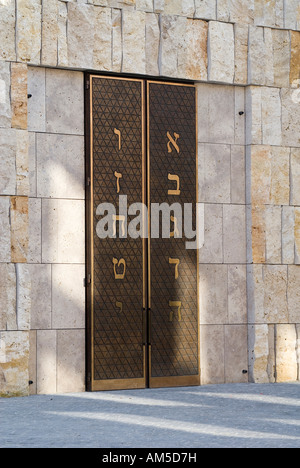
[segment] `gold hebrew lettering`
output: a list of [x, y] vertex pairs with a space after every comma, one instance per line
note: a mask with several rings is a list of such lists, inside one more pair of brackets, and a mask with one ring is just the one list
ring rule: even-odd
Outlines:
[[119, 150], [121, 150], [122, 144], [122, 140], [121, 131], [115, 128], [114, 131], [114, 133], [118, 136], [119, 140]]
[[[181, 313], [182, 303], [179, 301], [169, 301], [169, 306], [175, 308], [177, 308], [178, 317], [178, 321], [181, 322], [182, 318]], [[173, 322], [173, 311], [171, 311], [169, 321], [172, 322]]]
[[176, 217], [171, 216], [171, 220], [174, 224], [174, 231], [170, 233], [170, 237], [179, 237], [180, 234], [178, 228], [178, 221]]
[[167, 136], [169, 140], [167, 145], [168, 149], [168, 153], [172, 153], [172, 149], [171, 144], [174, 147], [178, 154], [180, 153], [180, 149], [177, 143], [177, 141], [180, 137], [180, 135], [176, 133], [174, 133], [175, 140], [171, 135], [170, 132], [167, 132]]
[[116, 171], [115, 170], [114, 175], [117, 179], [117, 193], [121, 192], [120, 191], [120, 179], [123, 177], [121, 173], [119, 173]]
[[122, 314], [123, 310], [123, 303], [121, 302], [116, 301], [116, 307], [121, 310], [120, 311]]
[[116, 223], [117, 221], [121, 222], [122, 230], [122, 236], [125, 236], [125, 216], [123, 215], [113, 215], [113, 236], [117, 235], [116, 234]]
[[175, 190], [168, 190], [168, 195], [174, 195], [179, 196], [181, 192], [180, 189], [180, 181], [179, 176], [170, 174], [168, 174], [168, 180], [171, 181], [176, 181], [177, 185], [177, 189]]
[[177, 280], [179, 277], [179, 268], [180, 260], [178, 259], [169, 258], [169, 264], [174, 265], [175, 265], [175, 279]]
[[[123, 259], [122, 258], [119, 262], [117, 258], [113, 258], [114, 270], [114, 275], [116, 280], [122, 280], [125, 278], [126, 272], [126, 261]], [[122, 265], [124, 270], [122, 274], [118, 273], [117, 274], [116, 265], [119, 269]]]

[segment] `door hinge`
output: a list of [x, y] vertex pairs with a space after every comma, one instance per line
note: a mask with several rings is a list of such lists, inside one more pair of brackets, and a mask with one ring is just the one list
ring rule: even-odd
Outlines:
[[87, 90], [91, 89], [90, 88], [90, 81], [88, 81], [90, 80], [86, 81], [85, 88]]
[[92, 178], [88, 177], [86, 182], [87, 186], [90, 186], [91, 184], [91, 179]]
[[91, 275], [89, 274], [85, 279], [84, 277], [83, 284], [84, 282], [84, 287], [89, 287], [87, 286], [91, 284]]

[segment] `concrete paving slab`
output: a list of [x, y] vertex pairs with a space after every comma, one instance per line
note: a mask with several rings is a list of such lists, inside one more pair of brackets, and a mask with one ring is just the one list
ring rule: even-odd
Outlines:
[[299, 383], [258, 385], [254, 384], [234, 384], [184, 388], [135, 390], [111, 392], [87, 393], [56, 395], [41, 395], [22, 398], [0, 399], [0, 448], [152, 448], [159, 449], [170, 448], [174, 449], [215, 448], [300, 448], [300, 381]]

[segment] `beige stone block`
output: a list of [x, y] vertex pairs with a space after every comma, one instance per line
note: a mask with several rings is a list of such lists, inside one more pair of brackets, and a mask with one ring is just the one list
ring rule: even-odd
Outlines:
[[291, 153], [291, 203], [294, 205], [300, 205], [300, 149], [292, 148]]
[[58, 19], [58, 14], [59, 4], [58, 0], [47, 0], [46, 2], [42, 2], [42, 42], [41, 59], [41, 63], [50, 66], [56, 66], [57, 64], [58, 32], [59, 34]]
[[136, 0], [136, 9], [139, 10], [149, 12], [153, 12], [154, 7], [153, 2], [153, 0]]
[[146, 12], [134, 11], [127, 10], [123, 12], [123, 60], [122, 73], [135, 73], [146, 74], [146, 43], [145, 39], [146, 23]]
[[84, 135], [84, 119], [83, 74], [79, 72], [60, 70], [49, 70], [46, 70], [46, 131], [50, 133], [71, 134]]
[[30, 395], [35, 395], [37, 392], [37, 388], [36, 381], [37, 383], [36, 366], [36, 361], [37, 355], [36, 357], [37, 342], [36, 331], [34, 330], [29, 332], [29, 381], [33, 383], [29, 385], [29, 391]]
[[248, 340], [247, 325], [226, 325], [225, 327], [225, 383], [248, 383], [248, 374], [244, 374], [243, 371], [248, 370]]
[[185, 38], [186, 44], [185, 50], [180, 56], [180, 61], [178, 65], [179, 76], [187, 79], [207, 81], [207, 76], [208, 58], [207, 51], [208, 23], [204, 21], [188, 19]]
[[1, 43], [0, 58], [1, 60], [14, 61], [16, 60], [16, 48], [15, 41], [16, 27], [15, 0], [7, 0], [0, 2], [0, 45]]
[[42, 209], [41, 199], [35, 198], [29, 198], [29, 204], [28, 217], [29, 221], [28, 232], [28, 251], [27, 260], [29, 264], [37, 263], [41, 263], [41, 207]]
[[37, 134], [37, 197], [57, 198], [84, 199], [85, 195], [84, 188], [84, 137], [80, 136], [71, 135]]
[[266, 219], [265, 223], [266, 227], [266, 262], [269, 264], [281, 264], [282, 256], [282, 210], [281, 206], [267, 206], [265, 214], [266, 214]]
[[51, 292], [52, 294], [51, 285], [51, 265], [31, 264], [28, 268], [31, 280], [31, 289], [30, 293], [31, 307], [31, 330], [46, 330], [51, 328]]
[[37, 333], [37, 394], [51, 394], [56, 393], [57, 363], [57, 347], [56, 330], [38, 330]]
[[0, 263], [0, 330], [17, 330], [16, 309], [16, 296], [17, 298], [16, 289], [17, 288], [16, 281], [16, 276], [15, 265], [12, 264]]
[[298, 98], [295, 99], [294, 90], [288, 89], [281, 89], [282, 111], [282, 146], [300, 147], [299, 124], [300, 126], [300, 107]]
[[85, 328], [85, 290], [83, 286], [83, 280], [85, 276], [85, 269], [84, 265], [52, 265], [52, 327], [58, 329], [66, 329]]
[[154, 12], [159, 13], [163, 13], [164, 11], [165, 0], [154, 0]]
[[296, 381], [298, 377], [298, 371], [297, 354], [296, 350], [297, 346], [297, 338], [296, 329], [295, 325], [282, 324], [280, 325], [276, 325], [276, 376], [277, 374], [276, 382], [283, 382]]
[[10, 198], [1, 196], [0, 199], [0, 262], [4, 262], [11, 263], [11, 239], [10, 216]]
[[199, 201], [209, 203], [230, 203], [231, 191], [230, 183], [231, 179], [230, 160], [230, 146], [225, 145], [199, 144], [198, 149], [199, 155], [198, 159], [199, 163]]
[[248, 326], [249, 360], [250, 381], [256, 383], [267, 383], [274, 382], [275, 361], [274, 352], [274, 327], [265, 325]]
[[246, 215], [245, 206], [239, 205], [223, 205], [223, 234], [224, 256], [224, 263], [246, 263]]
[[18, 130], [16, 133], [17, 140], [16, 153], [16, 194], [19, 196], [29, 196], [29, 158], [28, 154], [29, 148], [29, 136], [27, 131], [22, 130]]
[[274, 70], [274, 85], [279, 87], [284, 88], [289, 86], [290, 66], [290, 50], [291, 46], [290, 35], [289, 31], [286, 31], [274, 29], [272, 30], [273, 44]]
[[180, 63], [184, 62], [184, 53], [186, 49], [185, 44], [185, 38], [187, 23], [187, 18], [183, 18], [178, 16], [173, 16], [169, 15], [167, 16], [163, 15], [161, 19], [161, 75], [172, 77], [178, 77], [178, 62], [180, 58]]
[[216, 20], [217, 9], [217, 5], [216, 3], [211, 1], [212, 0], [195, 0], [195, 18], [207, 19], [212, 20]]
[[289, 319], [289, 323], [300, 323], [300, 266], [296, 265], [290, 265], [288, 268], [288, 299]]
[[11, 95], [12, 117], [12, 127], [20, 129], [27, 129], [27, 103], [28, 99], [27, 82], [27, 65], [18, 63], [11, 63]]
[[300, 26], [300, 6], [298, 0], [287, 0], [289, 1], [285, 1], [284, 22], [284, 26], [286, 29], [290, 29], [299, 30]]
[[228, 265], [228, 316], [230, 324], [247, 324], [247, 286], [246, 265]]
[[29, 159], [29, 196], [32, 197], [36, 197], [37, 192], [36, 185], [37, 180], [36, 179], [36, 134], [31, 132], [29, 134], [28, 159]]
[[272, 30], [264, 28], [250, 26], [249, 33], [249, 50], [248, 73], [248, 81], [250, 84], [267, 85], [273, 86], [274, 82], [273, 46]]
[[94, 26], [95, 30], [94, 35], [94, 47], [93, 68], [97, 70], [106, 71], [111, 71], [112, 67], [112, 55], [111, 51], [112, 47], [112, 19], [111, 10], [108, 8], [103, 8], [99, 7], [99, 8], [94, 9]]
[[249, 38], [248, 26], [243, 24], [234, 24], [235, 48], [235, 65], [234, 84], [247, 84], [248, 78], [248, 36]]
[[253, 205], [251, 214], [252, 218], [251, 234], [252, 238], [252, 257], [253, 263], [265, 263], [266, 259], [266, 219], [265, 215], [266, 211], [266, 207], [263, 205]]
[[30, 331], [30, 323], [31, 301], [30, 295], [31, 293], [31, 280], [28, 265], [24, 264], [15, 264], [16, 273], [17, 293], [17, 329], [19, 330]]
[[209, 24], [209, 44], [208, 48], [209, 52], [209, 60], [208, 77], [210, 81], [229, 83], [233, 83], [235, 70], [235, 57], [234, 34], [233, 24], [224, 23], [211, 21]]
[[246, 116], [246, 145], [256, 144], [260, 145], [262, 142], [262, 87], [252, 87], [254, 86], [246, 88], [246, 107], [247, 111]]
[[121, 72], [123, 52], [122, 35], [122, 11], [117, 9], [112, 9], [112, 71], [119, 73]]
[[85, 204], [83, 200], [60, 200], [42, 199], [42, 263], [76, 263], [83, 264], [85, 261]]
[[220, 325], [201, 325], [200, 330], [200, 354], [201, 358], [200, 362], [201, 370], [201, 385], [216, 384], [220, 384], [225, 382], [224, 363], [225, 356], [224, 355], [224, 326]]
[[199, 259], [200, 263], [223, 263], [223, 244], [222, 240], [223, 222], [223, 210], [222, 205], [214, 204], [205, 204], [204, 209], [204, 246], [200, 249], [199, 254]]
[[245, 146], [232, 146], [231, 149], [231, 203], [238, 204], [245, 204], [246, 194], [246, 169], [245, 150]]
[[282, 264], [294, 264], [295, 258], [295, 216], [294, 207], [287, 206], [283, 206], [282, 209]]
[[289, 205], [290, 197], [290, 149], [288, 148], [272, 147], [271, 152], [272, 153], [271, 160], [271, 175], [270, 198], [270, 203], [274, 204], [283, 205]]
[[288, 314], [287, 291], [288, 282], [287, 275], [287, 266], [273, 265], [266, 265], [263, 270], [264, 274], [264, 286], [265, 290], [264, 295], [264, 322], [269, 323], [288, 323]]
[[58, 37], [57, 46], [58, 66], [68, 66], [68, 53], [67, 32], [67, 18], [68, 16], [67, 3], [62, 2], [58, 1]]
[[46, 72], [45, 68], [29, 67], [28, 72], [28, 92], [32, 97], [28, 101], [28, 130], [34, 132], [46, 132], [46, 95], [45, 97], [46, 89]]
[[267, 1], [255, 0], [254, 3], [254, 19], [255, 25], [261, 26], [265, 26], [279, 28], [283, 28], [284, 5], [282, 0], [271, 0]]
[[94, 8], [90, 5], [82, 3], [68, 3], [67, 32], [68, 60], [68, 66], [75, 68], [93, 68], [94, 32], [95, 34], [95, 21]]
[[0, 129], [0, 136], [1, 158], [0, 186], [0, 195], [12, 195], [16, 194], [16, 148], [17, 144], [16, 135], [16, 131], [13, 129]]
[[59, 330], [57, 333], [57, 393], [80, 392], [85, 392], [85, 330]]
[[[0, 127], [9, 128], [11, 127], [11, 114], [10, 93], [10, 64], [7, 62], [0, 62]], [[1, 9], [1, 4], [0, 7]]]
[[294, 212], [295, 214], [294, 234], [295, 242], [295, 262], [296, 264], [300, 264], [300, 208], [296, 207]]
[[152, 75], [156, 76], [159, 75], [159, 55], [160, 41], [160, 37], [159, 16], [155, 14], [150, 13], [146, 15], [146, 72], [148, 75]]
[[10, 215], [11, 219], [11, 261], [14, 263], [27, 263], [28, 245], [28, 197], [11, 197]]
[[254, 0], [218, 0], [217, 4], [219, 4], [217, 8], [218, 12], [217, 19], [220, 21], [230, 21], [234, 23], [242, 23], [253, 24], [254, 14]]
[[42, 32], [41, 28], [42, 22], [42, 9], [40, 0], [17, 0], [16, 4], [17, 6], [17, 31], [18, 31], [16, 43], [17, 53], [17, 60], [23, 62], [35, 64], [40, 64], [41, 46]]
[[227, 265], [200, 265], [199, 269], [200, 271], [200, 324], [223, 324], [228, 323], [228, 312], [227, 271]]
[[275, 146], [282, 146], [281, 125], [281, 105], [280, 90], [276, 88], [263, 88], [262, 91], [262, 137], [263, 144], [267, 144]]
[[247, 265], [247, 287], [248, 309], [248, 324], [265, 323], [264, 314], [264, 288], [263, 265], [252, 264], [254, 265]]
[[0, 333], [0, 397], [5, 397], [28, 396], [29, 392], [29, 384], [28, 386], [29, 374], [28, 368], [29, 364], [29, 332], [23, 331], [5, 331]]

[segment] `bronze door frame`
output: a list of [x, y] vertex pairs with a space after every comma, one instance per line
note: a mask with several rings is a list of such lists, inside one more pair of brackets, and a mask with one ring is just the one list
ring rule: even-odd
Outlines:
[[[87, 313], [86, 318], [87, 340], [86, 365], [86, 383], [88, 391], [93, 391], [136, 388], [200, 385], [199, 303], [199, 268], [197, 251], [197, 286], [198, 348], [198, 371], [197, 375], [162, 377], [151, 377], [151, 370], [151, 259], [151, 238], [143, 239], [143, 289], [142, 293], [143, 337], [142, 349], [143, 355], [143, 376], [139, 378], [121, 379], [108, 379], [96, 380], [94, 372], [94, 282], [94, 253], [93, 249], [94, 243], [94, 210], [93, 137], [93, 79], [99, 79], [125, 81], [137, 82], [141, 84], [142, 94], [142, 151], [142, 202], [149, 207], [150, 203], [150, 180], [149, 107], [149, 84], [158, 83], [163, 85], [186, 86], [195, 88], [195, 85], [161, 81], [151, 81], [146, 79], [130, 78], [91, 74], [86, 74], [85, 79], [85, 106], [86, 164], [86, 294]], [[196, 167], [197, 165], [197, 150], [196, 152]], [[148, 210], [149, 217], [150, 221], [150, 210]]]

